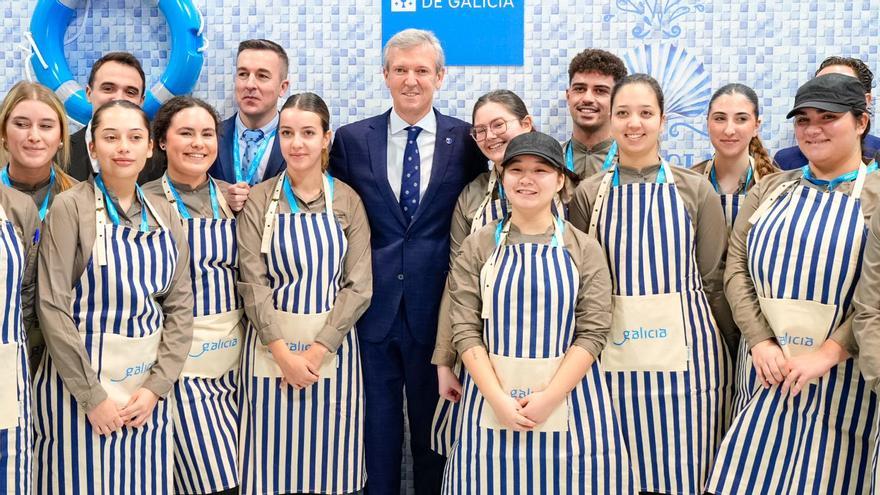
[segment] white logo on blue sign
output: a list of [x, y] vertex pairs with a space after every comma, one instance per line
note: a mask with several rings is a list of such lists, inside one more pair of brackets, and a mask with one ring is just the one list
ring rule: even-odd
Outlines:
[[391, 0], [391, 12], [416, 12], [416, 0]]

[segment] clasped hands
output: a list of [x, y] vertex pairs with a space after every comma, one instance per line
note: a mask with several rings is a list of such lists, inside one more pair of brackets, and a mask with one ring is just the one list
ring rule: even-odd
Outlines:
[[811, 381], [827, 374], [831, 368], [838, 364], [846, 353], [840, 345], [829, 339], [816, 350], [807, 354], [787, 358], [774, 337], [761, 342], [752, 347], [751, 354], [757, 377], [766, 390], [773, 385], [781, 385], [782, 393], [797, 396], [804, 387]]
[[297, 390], [308, 387], [317, 382], [320, 378], [319, 372], [323, 359], [329, 350], [323, 345], [316, 342], [312, 344], [305, 351], [294, 352], [290, 350], [284, 340], [279, 339], [269, 344], [269, 349], [274, 359], [282, 371], [282, 376], [280, 387], [292, 386]]

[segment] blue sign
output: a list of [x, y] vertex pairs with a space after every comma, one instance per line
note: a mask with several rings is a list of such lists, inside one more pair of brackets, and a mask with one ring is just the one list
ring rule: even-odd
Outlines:
[[383, 47], [391, 36], [400, 31], [409, 28], [429, 30], [435, 33], [443, 45], [447, 65], [495, 65], [522, 66], [524, 59], [524, 0], [382, 0], [382, 41]]

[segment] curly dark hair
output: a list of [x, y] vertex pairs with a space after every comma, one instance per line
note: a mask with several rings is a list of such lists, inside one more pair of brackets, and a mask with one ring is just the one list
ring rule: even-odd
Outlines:
[[627, 69], [623, 61], [615, 55], [607, 51], [599, 49], [586, 49], [575, 56], [570, 62], [568, 72], [570, 83], [576, 73], [593, 72], [611, 76], [616, 84], [622, 80], [628, 73]]
[[856, 75], [864, 89], [865, 93], [871, 93], [874, 75], [868, 66], [862, 60], [853, 57], [832, 56], [823, 60], [815, 74], [830, 66], [846, 66], [851, 68]]

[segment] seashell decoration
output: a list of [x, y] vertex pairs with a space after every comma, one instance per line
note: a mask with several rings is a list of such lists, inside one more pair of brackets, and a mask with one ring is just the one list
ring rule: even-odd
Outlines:
[[665, 111], [667, 118], [704, 116], [711, 96], [711, 83], [710, 76], [703, 64], [685, 50], [672, 43], [661, 43], [653, 45], [644, 45], [634, 48], [624, 55], [624, 60], [630, 73], [645, 73], [655, 78], [662, 87], [665, 98]]

